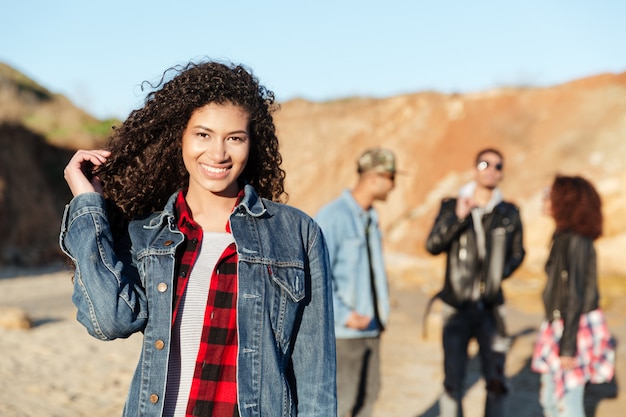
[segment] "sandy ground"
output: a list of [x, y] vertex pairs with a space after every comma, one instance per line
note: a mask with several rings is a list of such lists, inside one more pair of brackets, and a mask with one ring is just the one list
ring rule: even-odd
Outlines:
[[[70, 275], [57, 267], [39, 270], [0, 270], [0, 308], [13, 306], [23, 308], [35, 322], [31, 330], [0, 330], [0, 417], [76, 417], [80, 416], [105, 417], [120, 415], [132, 373], [138, 357], [141, 340], [140, 336], [109, 342], [101, 342], [90, 337], [74, 318], [75, 311], [71, 301]], [[442, 382], [442, 355], [439, 338], [440, 322], [437, 303], [428, 322], [429, 338], [422, 339], [421, 317], [429, 294], [433, 287], [425, 278], [428, 274], [423, 274], [421, 279], [408, 280], [391, 277], [392, 311], [391, 322], [383, 339], [383, 387], [376, 409], [376, 417], [433, 417], [439, 414], [437, 402]], [[529, 370], [528, 363], [537, 328], [541, 318], [533, 285], [520, 282], [506, 290], [509, 300], [508, 321], [510, 330], [516, 337], [507, 361], [507, 372], [512, 390], [508, 405], [508, 417], [542, 416], [538, 400], [538, 376]], [[626, 375], [626, 352], [620, 341], [626, 340], [626, 296], [613, 298], [606, 310], [610, 327], [618, 343], [617, 378], [612, 384], [590, 386], [587, 391], [586, 404], [588, 417], [622, 416], [626, 407], [626, 396], [619, 391], [619, 383]], [[482, 416], [484, 393], [477, 360], [470, 362], [464, 404], [467, 417]]]

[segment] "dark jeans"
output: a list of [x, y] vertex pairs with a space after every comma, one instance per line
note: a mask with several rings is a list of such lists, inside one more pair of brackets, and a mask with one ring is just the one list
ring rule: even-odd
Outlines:
[[475, 338], [478, 343], [482, 374], [486, 383], [487, 395], [485, 407], [485, 417], [496, 417], [504, 415], [504, 398], [507, 390], [504, 372], [505, 352], [493, 350], [494, 344], [498, 338], [496, 321], [493, 310], [474, 307], [458, 310], [446, 305], [444, 310], [443, 340], [445, 377], [444, 382], [445, 391], [440, 401], [440, 416], [445, 417], [463, 417], [462, 404], [463, 388], [468, 359], [468, 346], [471, 339]]
[[374, 405], [380, 390], [380, 337], [373, 338], [336, 339], [337, 371], [337, 383], [338, 417], [368, 417], [372, 415]]

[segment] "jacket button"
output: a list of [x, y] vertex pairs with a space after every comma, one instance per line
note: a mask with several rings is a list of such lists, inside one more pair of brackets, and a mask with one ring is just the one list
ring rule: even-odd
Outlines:
[[151, 394], [149, 398], [149, 399], [152, 404], [156, 404], [159, 400], [159, 398], [157, 394]]
[[166, 291], [168, 287], [166, 283], [161, 282], [161, 283], [158, 284], [157, 289], [158, 291], [162, 293]]
[[172, 240], [168, 240], [164, 242], [163, 245], [165, 246], [169, 246], [173, 244], [174, 242]]
[[163, 349], [165, 345], [163, 341], [164, 340], [157, 340], [155, 343], [155, 347], [157, 350], [161, 350]]
[[566, 280], [568, 277], [568, 271], [566, 270], [562, 270], [564, 271], [561, 271], [560, 275], [562, 280]]

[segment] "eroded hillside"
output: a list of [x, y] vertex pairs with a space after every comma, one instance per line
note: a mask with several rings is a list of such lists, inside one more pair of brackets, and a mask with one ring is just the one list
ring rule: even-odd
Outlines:
[[501, 89], [468, 95], [446, 95], [434, 93], [419, 93], [382, 99], [355, 99], [324, 103], [294, 101], [283, 104], [277, 119], [287, 174], [290, 203], [314, 215], [321, 205], [355, 182], [355, 159], [365, 147], [381, 145], [394, 149], [398, 155], [400, 169], [406, 172], [397, 178], [397, 188], [386, 203], [379, 204], [388, 252], [435, 262], [441, 262], [425, 254], [424, 243], [442, 197], [455, 194], [460, 186], [470, 179], [474, 155], [480, 148], [496, 146], [506, 155], [505, 176], [502, 186], [505, 196], [520, 206], [525, 226], [525, 240], [528, 256], [524, 265], [527, 271], [540, 273], [547, 251], [553, 223], [540, 214], [541, 194], [556, 173], [584, 175], [595, 183], [602, 195], [606, 220], [605, 235], [597, 244], [603, 273], [626, 275], [626, 268], [620, 258], [626, 243], [626, 188], [626, 79], [626, 73], [600, 75], [548, 88]]
[[[540, 214], [541, 194], [556, 173], [579, 174], [593, 180], [602, 194], [606, 220], [605, 235], [597, 244], [603, 274], [626, 275], [626, 268], [620, 260], [626, 241], [626, 170], [626, 73], [600, 75], [546, 88], [499, 89], [478, 94], [452, 95], [424, 92], [381, 99], [355, 98], [319, 103], [296, 100], [284, 103], [276, 118], [291, 204], [314, 216], [319, 207], [356, 181], [355, 160], [366, 147], [382, 145], [396, 150], [403, 175], [397, 177], [397, 188], [386, 203], [378, 205], [385, 234], [385, 247], [395, 266], [413, 262], [440, 263], [442, 259], [425, 255], [424, 242], [442, 197], [455, 194], [459, 187], [470, 179], [474, 155], [480, 148], [491, 146], [500, 148], [506, 157], [503, 193], [520, 206], [525, 226], [525, 239], [528, 255], [524, 268], [527, 273], [539, 275], [546, 255], [552, 226], [551, 221]], [[74, 148], [99, 146], [103, 141], [102, 132], [95, 134], [84, 126], [98, 126], [110, 129], [111, 121], [100, 122], [73, 106], [64, 98], [48, 91], [5, 66], [0, 68], [0, 208], [0, 229], [4, 237], [0, 247], [0, 265], [15, 261], [34, 263], [47, 261], [58, 251], [56, 238], [61, 210], [69, 195], [62, 181], [62, 169]], [[42, 155], [48, 155], [45, 164]]]
[[61, 258], [57, 242], [61, 215], [65, 204], [72, 196], [64, 182], [62, 171], [74, 150], [80, 147], [101, 146], [114, 120], [100, 121], [75, 106], [64, 96], [53, 93], [7, 65], [0, 63], [0, 236], [0, 265], [19, 265], [30, 266], [43, 264]]

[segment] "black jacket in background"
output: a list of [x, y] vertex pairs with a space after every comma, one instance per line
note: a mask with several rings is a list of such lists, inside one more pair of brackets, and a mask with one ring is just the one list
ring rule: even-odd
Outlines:
[[524, 259], [523, 234], [519, 211], [515, 205], [501, 201], [491, 212], [484, 215], [483, 220], [486, 242], [486, 254], [483, 263], [479, 259], [475, 233], [471, 214], [461, 221], [456, 215], [456, 198], [442, 200], [440, 211], [427, 240], [426, 249], [434, 255], [447, 252], [447, 263], [444, 287], [438, 297], [453, 307], [462, 308], [471, 303], [472, 290], [475, 280], [480, 280], [481, 300], [487, 308], [502, 304], [504, 300], [501, 288], [501, 281], [511, 275], [520, 265]]
[[546, 317], [550, 321], [561, 318], [564, 320], [564, 330], [560, 345], [560, 356], [576, 356], [577, 350], [577, 333], [581, 314], [587, 313], [599, 307], [599, 295], [597, 283], [597, 277], [596, 254], [592, 239], [572, 232], [556, 232], [553, 237], [551, 251], [545, 268], [548, 278], [543, 294], [543, 299]]

